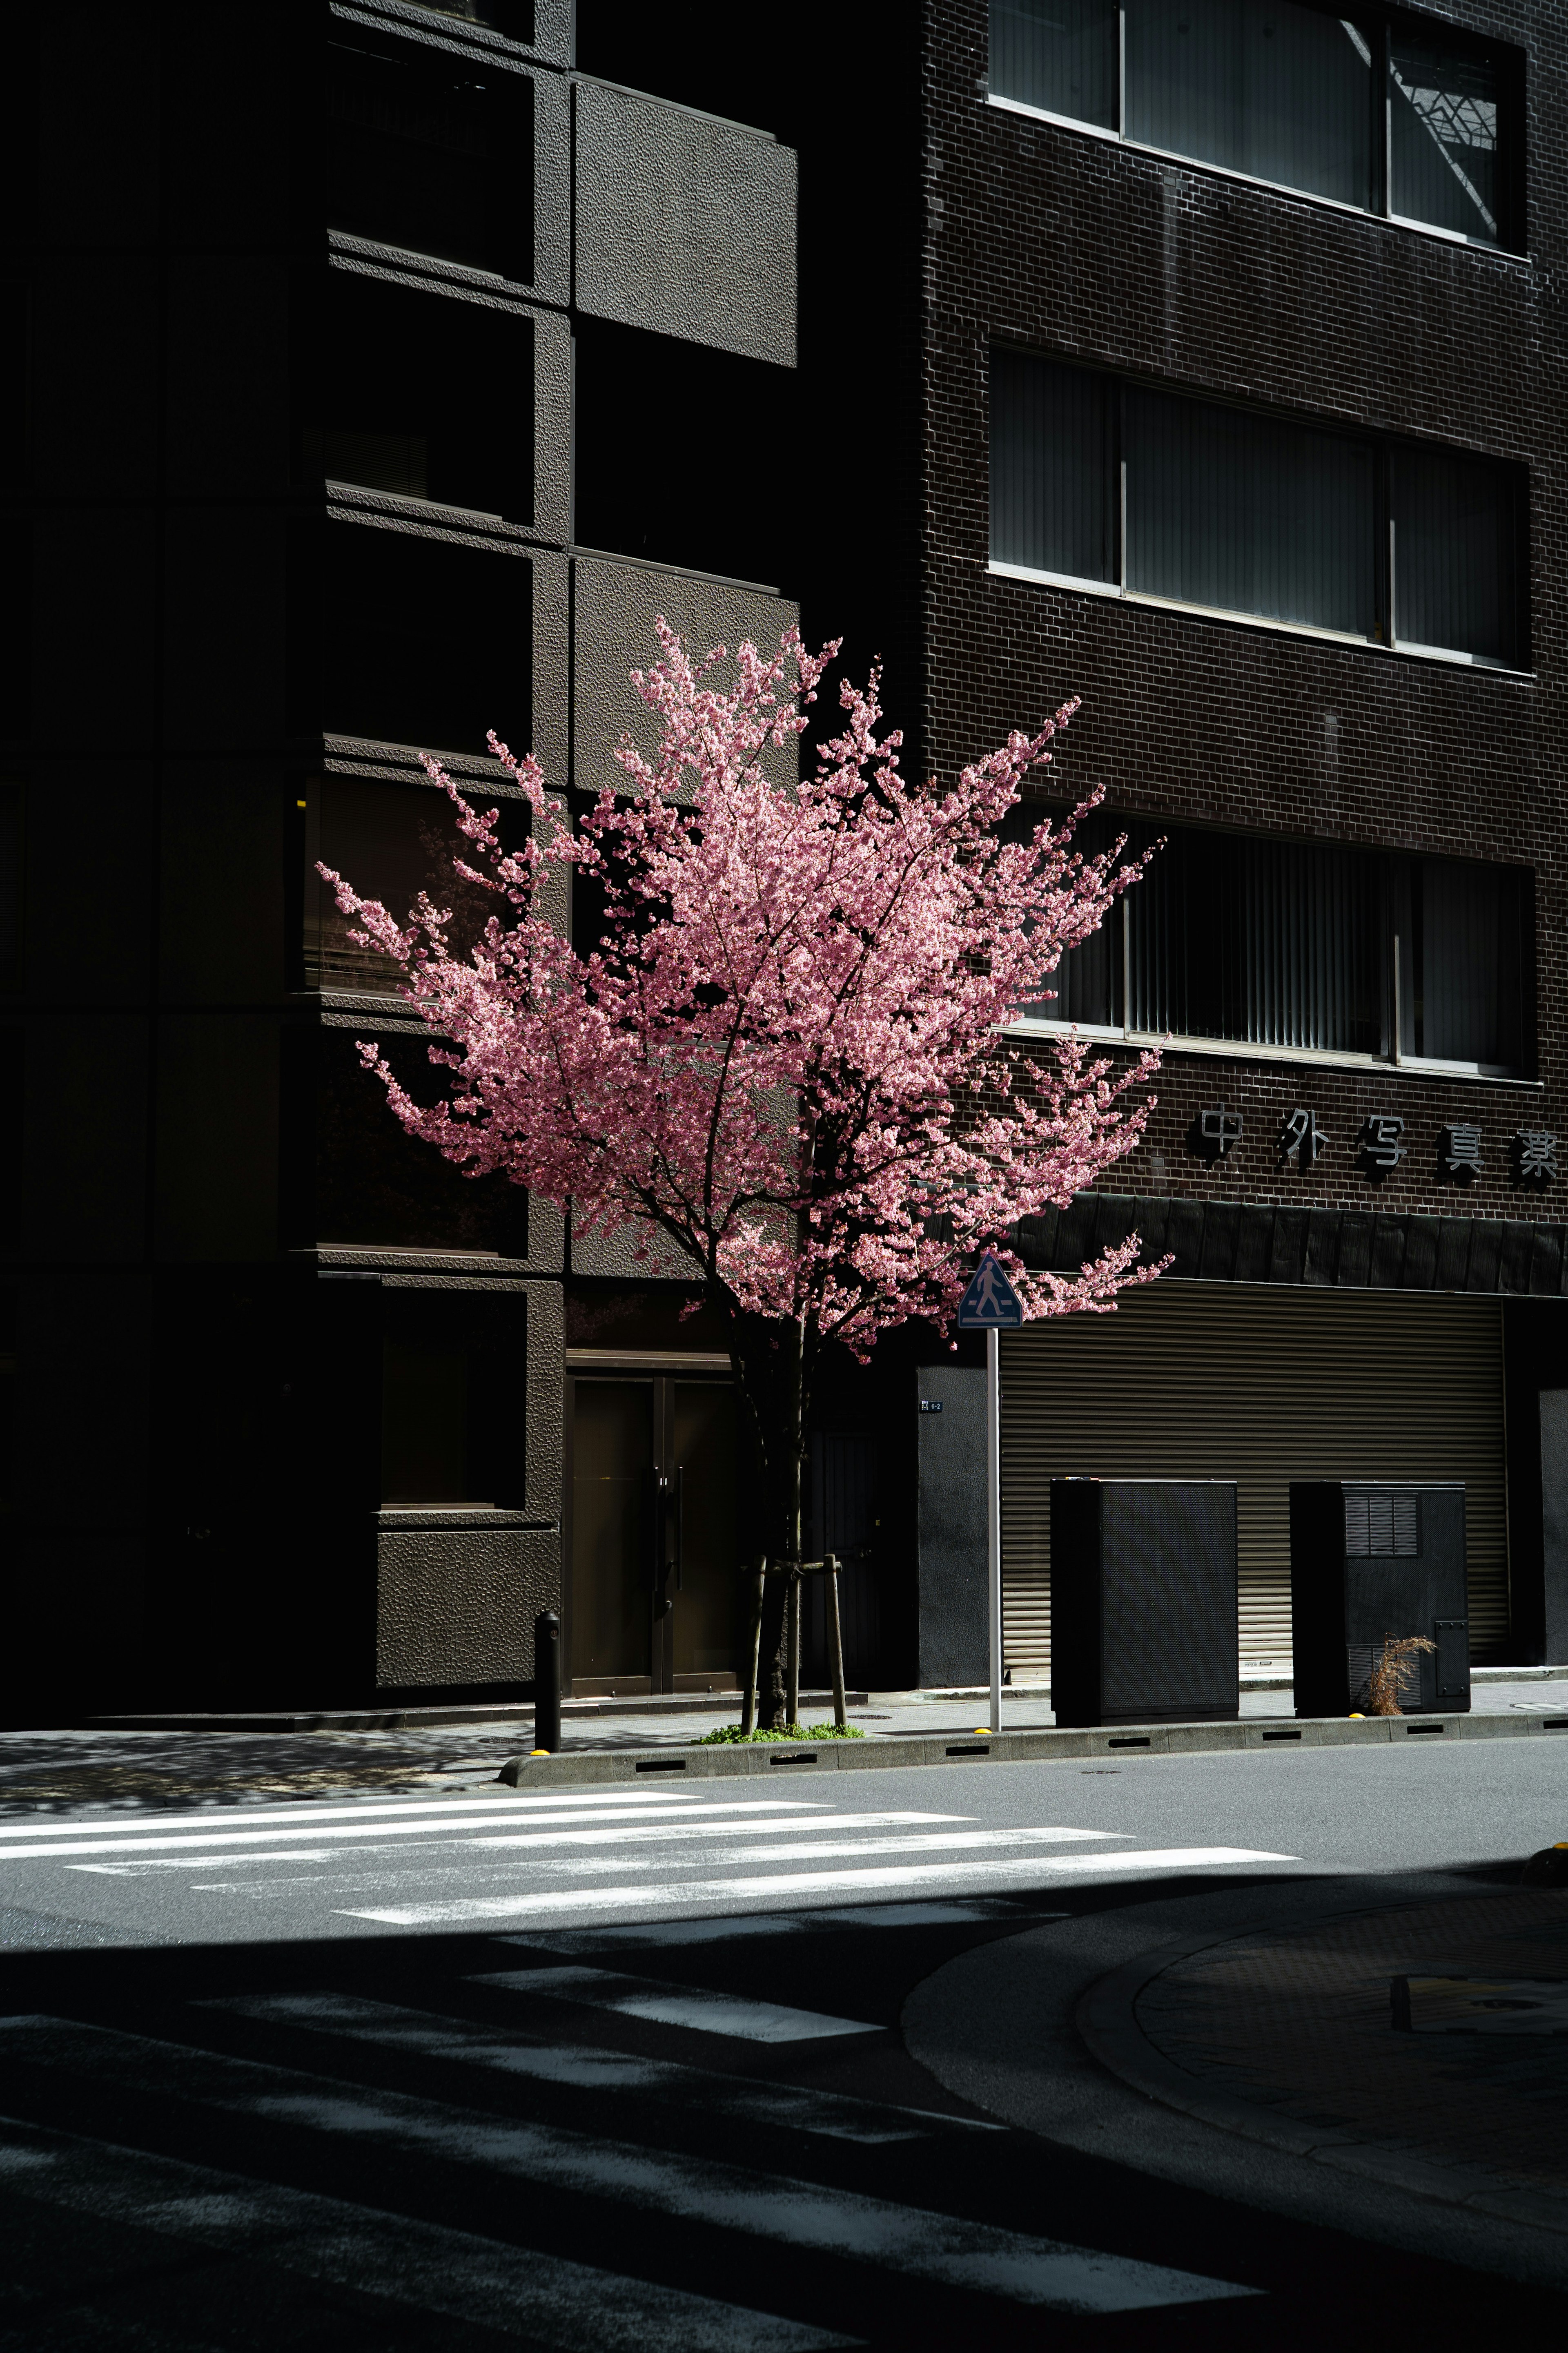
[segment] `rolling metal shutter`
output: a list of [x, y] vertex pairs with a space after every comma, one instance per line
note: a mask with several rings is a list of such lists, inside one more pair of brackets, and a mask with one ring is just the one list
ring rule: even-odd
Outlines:
[[1472, 1655], [1479, 1662], [1506, 1655], [1509, 1627], [1500, 1302], [1495, 1299], [1238, 1286], [1166, 1279], [1127, 1295], [1114, 1314], [1060, 1316], [1002, 1336], [1005, 1659], [1017, 1680], [1041, 1675], [1049, 1664], [1049, 1480], [1061, 1475], [1236, 1478], [1237, 1485], [1242, 1672], [1289, 1672], [1290, 1647], [1289, 1482], [1308, 1477], [1464, 1480]]

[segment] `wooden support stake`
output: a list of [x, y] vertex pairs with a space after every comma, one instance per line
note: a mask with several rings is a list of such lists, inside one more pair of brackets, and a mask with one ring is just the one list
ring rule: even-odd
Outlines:
[[801, 1611], [802, 1582], [797, 1565], [789, 1577], [786, 1599], [787, 1620], [787, 1665], [786, 1715], [789, 1725], [793, 1727], [798, 1723], [801, 1639]]
[[830, 1554], [823, 1560], [828, 1656], [833, 1685], [835, 1723], [841, 1731], [847, 1726], [839, 1603], [837, 1565], [836, 1557]]
[[764, 1605], [765, 1580], [767, 1566], [765, 1556], [758, 1556], [753, 1571], [750, 1637], [748, 1644], [748, 1670], [742, 1724], [742, 1736], [750, 1736], [756, 1728], [760, 1662], [760, 1647]]

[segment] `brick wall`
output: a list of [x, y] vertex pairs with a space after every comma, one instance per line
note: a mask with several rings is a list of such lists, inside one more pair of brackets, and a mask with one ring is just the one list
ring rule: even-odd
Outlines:
[[[1053, 781], [1068, 793], [1103, 784], [1114, 807], [1187, 822], [1522, 863], [1535, 871], [1537, 1077], [1528, 1084], [1171, 1053], [1144, 1146], [1106, 1177], [1114, 1190], [1547, 1218], [1568, 1195], [1568, 1147], [1560, 1186], [1518, 1185], [1507, 1145], [1516, 1128], [1568, 1131], [1565, 829], [1560, 779], [1563, 714], [1564, 428], [1568, 15], [1562, 6], [1465, 5], [1463, 25], [1528, 50], [1528, 258], [1493, 254], [1146, 155], [985, 105], [985, 0], [939, 0], [926, 9], [923, 150], [927, 235], [924, 294], [925, 744], [932, 765], [948, 770], [1078, 693], [1085, 703], [1059, 753]], [[1531, 677], [1522, 679], [1058, 590], [988, 575], [987, 352], [994, 339], [1118, 369], [1201, 394], [1256, 401], [1311, 419], [1407, 433], [1526, 463], [1530, 471]], [[1373, 1113], [1404, 1117], [1408, 1157], [1375, 1182], [1357, 1157], [1361, 1124]], [[1309, 1172], [1280, 1165], [1277, 1135], [1295, 1106], [1311, 1107], [1332, 1142]], [[1242, 1141], [1213, 1163], [1187, 1141], [1198, 1110], [1222, 1102], [1244, 1114]], [[1453, 1121], [1481, 1128], [1483, 1175], [1455, 1182], [1438, 1166], [1439, 1131]]]

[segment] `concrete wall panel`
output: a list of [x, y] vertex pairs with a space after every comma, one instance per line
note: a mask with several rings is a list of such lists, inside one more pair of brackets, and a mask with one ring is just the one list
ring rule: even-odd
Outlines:
[[[596, 556], [574, 559], [573, 660], [574, 747], [573, 783], [591, 792], [623, 779], [613, 754], [626, 733], [650, 753], [658, 739], [658, 727], [628, 680], [632, 670], [646, 670], [659, 657], [655, 618], [662, 615], [699, 656], [721, 644], [731, 651], [746, 638], [766, 653], [776, 648], [783, 630], [799, 620], [799, 606], [763, 590], [672, 569]], [[774, 771], [782, 783], [795, 774], [795, 752], [793, 743], [773, 756]]]
[[472, 1525], [458, 1528], [382, 1529], [378, 1537], [376, 1683], [381, 1689], [528, 1681], [533, 1673], [533, 1619], [541, 1609], [560, 1607], [559, 1539], [549, 1532]]
[[763, 132], [606, 84], [580, 80], [575, 85], [576, 302], [589, 314], [793, 367], [796, 354], [796, 155]]

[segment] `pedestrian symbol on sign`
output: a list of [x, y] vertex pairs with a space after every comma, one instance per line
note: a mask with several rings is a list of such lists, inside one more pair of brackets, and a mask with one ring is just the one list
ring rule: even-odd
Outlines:
[[985, 1251], [958, 1308], [957, 1324], [961, 1329], [1017, 1327], [1025, 1321], [1022, 1303], [993, 1251]]

